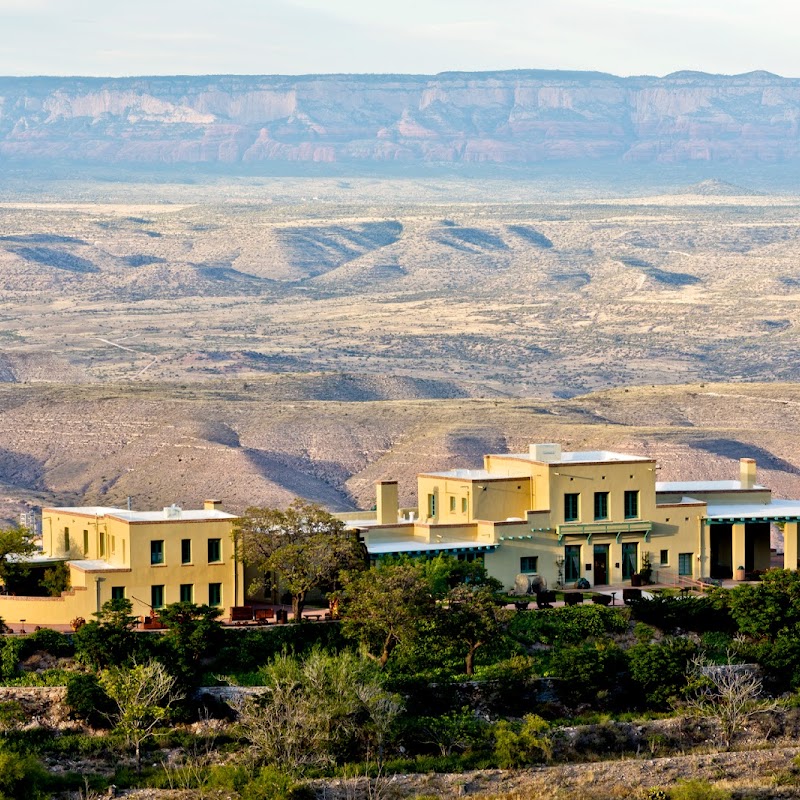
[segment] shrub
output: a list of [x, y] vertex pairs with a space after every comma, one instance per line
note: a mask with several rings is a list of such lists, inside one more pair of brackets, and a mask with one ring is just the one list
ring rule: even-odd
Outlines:
[[713, 786], [707, 782], [695, 779], [691, 779], [679, 783], [669, 791], [669, 796], [670, 800], [728, 800], [732, 797], [730, 792], [721, 788]]
[[648, 599], [633, 600], [630, 604], [633, 619], [656, 627], [667, 633], [671, 633], [680, 628], [701, 633], [708, 631], [733, 631], [735, 627], [729, 609], [729, 593], [725, 590], [715, 590], [704, 597], [680, 597], [659, 595]]
[[621, 608], [612, 608], [584, 605], [540, 610], [533, 614], [516, 614], [509, 625], [509, 634], [520, 641], [528, 644], [541, 643], [553, 645], [558, 644], [580, 644], [590, 638], [597, 638], [609, 634], [625, 632], [628, 623], [627, 612]]
[[19, 702], [15, 701], [5, 701], [0, 703], [0, 731], [4, 731], [14, 729], [26, 721], [27, 716]]
[[44, 790], [47, 783], [47, 774], [40, 762], [34, 757], [30, 755], [24, 755], [14, 752], [0, 751], [0, 800], [42, 800], [47, 796]]
[[686, 685], [687, 664], [696, 652], [696, 648], [692, 642], [678, 637], [656, 645], [641, 643], [634, 646], [627, 652], [631, 679], [639, 686], [647, 701], [648, 706], [658, 708], [666, 707], [670, 698], [678, 694]]
[[24, 648], [26, 654], [41, 650], [45, 651], [55, 657], [69, 657], [73, 655], [75, 649], [70, 637], [49, 628], [43, 628], [23, 638], [26, 646]]
[[506, 721], [501, 721], [496, 724], [494, 729], [495, 741], [495, 756], [498, 766], [503, 769], [517, 768], [547, 760], [552, 756], [552, 747], [549, 735], [547, 722], [535, 714], [525, 715], [521, 727]]
[[105, 714], [111, 711], [111, 702], [108, 696], [101, 686], [95, 674], [74, 673], [67, 680], [66, 702], [72, 717], [84, 720], [94, 727], [99, 727], [106, 719]]
[[611, 641], [602, 641], [594, 643], [588, 643], [578, 646], [555, 648], [551, 655], [549, 675], [562, 678], [564, 682], [561, 690], [565, 700], [569, 702], [590, 702], [595, 706], [600, 706], [607, 700], [609, 687], [620, 688], [618, 676], [625, 668], [625, 657], [623, 651]]
[[0, 678], [7, 679], [13, 678], [19, 674], [20, 670], [20, 662], [25, 645], [24, 639], [15, 637], [6, 639], [6, 640], [0, 651]]

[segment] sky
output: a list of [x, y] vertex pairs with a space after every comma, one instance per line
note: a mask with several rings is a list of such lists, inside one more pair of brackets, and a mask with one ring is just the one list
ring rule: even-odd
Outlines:
[[597, 70], [622, 75], [662, 75], [685, 69], [731, 74], [763, 69], [790, 77], [800, 77], [800, 48], [796, 43], [800, 23], [800, 3], [788, 0], [533, 0], [237, 0], [0, 0], [0, 75], [96, 75], [107, 76], [177, 74], [435, 73], [448, 70], [471, 71], [515, 69]]

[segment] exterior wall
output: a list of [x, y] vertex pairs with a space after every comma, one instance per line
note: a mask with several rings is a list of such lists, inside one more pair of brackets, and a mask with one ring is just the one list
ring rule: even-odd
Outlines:
[[[57, 508], [44, 508], [42, 512], [42, 541], [44, 552], [50, 555], [73, 559], [105, 559], [109, 557], [111, 542], [109, 532], [110, 518], [96, 515], [69, 513]], [[116, 560], [125, 564], [129, 550], [129, 541], [126, 546], [115, 539]], [[115, 529], [114, 536], [119, 537], [125, 536], [122, 530]], [[69, 537], [69, 547], [67, 550], [65, 539]], [[122, 557], [123, 548], [126, 552], [126, 559]]]
[[[225, 608], [243, 603], [245, 591], [243, 566], [236, 562], [231, 534], [233, 518], [195, 520], [175, 518], [150, 522], [128, 521], [109, 515], [82, 514], [54, 508], [43, 510], [42, 542], [45, 554], [70, 560], [71, 589], [59, 598], [31, 598], [0, 596], [0, 616], [9, 623], [25, 619], [27, 624], [66, 624], [75, 617], [89, 618], [105, 602], [110, 599], [115, 588], [133, 603], [134, 614], [143, 615], [150, 610], [153, 586], [163, 586], [163, 605], [181, 600], [181, 585], [192, 585], [194, 603], [205, 604], [210, 602], [209, 590], [210, 584], [220, 584], [220, 607]], [[163, 563], [151, 565], [151, 544], [154, 540], [163, 542]], [[209, 539], [219, 539], [221, 559], [209, 564]], [[181, 541], [185, 539], [191, 541], [191, 562], [183, 565]], [[100, 567], [85, 561], [104, 562]]]
[[33, 630], [36, 625], [65, 625], [77, 617], [91, 619], [91, 613], [96, 610], [94, 593], [83, 587], [76, 587], [56, 598], [46, 597], [29, 597], [0, 595], [0, 617], [7, 623], [19, 623], [25, 619], [26, 630]]
[[[480, 480], [429, 475], [419, 475], [418, 480], [419, 518], [424, 522], [457, 524], [480, 520], [504, 520], [510, 517], [523, 518], [531, 503], [530, 480], [524, 477]], [[429, 498], [435, 497], [433, 516]]]
[[626, 521], [623, 507], [625, 490], [639, 491], [639, 512], [636, 519], [649, 520], [653, 518], [656, 506], [654, 484], [654, 461], [629, 463], [571, 464], [556, 464], [550, 466], [550, 487], [549, 506], [551, 510], [551, 521], [557, 525], [565, 523], [564, 510], [564, 495], [570, 493], [579, 493], [580, 499], [579, 522], [584, 524], [594, 522], [594, 495], [598, 492], [608, 492], [608, 517], [602, 521], [622, 523]]
[[[722, 491], [692, 491], [690, 495], [692, 499], [707, 503], [723, 505], [734, 504], [769, 504], [771, 500], [771, 489], [759, 489], [757, 490]], [[687, 493], [657, 492], [658, 503], [678, 503]]]
[[[209, 604], [209, 583], [222, 583], [220, 604], [223, 608], [243, 603], [241, 566], [235, 562], [230, 520], [188, 521], [177, 519], [152, 523], [130, 522], [132, 545], [131, 552], [131, 573], [127, 581], [113, 584], [125, 586], [125, 596], [140, 601], [133, 604], [137, 613], [145, 613], [151, 602], [151, 586], [164, 585], [164, 605], [180, 601], [180, 586], [184, 584], [194, 586], [194, 603]], [[164, 542], [164, 559], [161, 565], [151, 565], [151, 542], [155, 540]], [[212, 563], [208, 561], [208, 539], [220, 539], [221, 561]], [[181, 564], [181, 542], [185, 538], [191, 542], [191, 564]], [[103, 601], [111, 598], [111, 585], [103, 589]]]

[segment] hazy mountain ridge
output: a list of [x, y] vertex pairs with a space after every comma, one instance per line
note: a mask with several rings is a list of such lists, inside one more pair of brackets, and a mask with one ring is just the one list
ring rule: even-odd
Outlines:
[[800, 81], [760, 71], [732, 77], [685, 71], [666, 76], [620, 78], [606, 73], [533, 71], [445, 73], [433, 76], [397, 75], [235, 76], [100, 78], [0, 78], [0, 157], [136, 164], [278, 162], [467, 162], [522, 163], [579, 159], [620, 159], [628, 161], [675, 163], [706, 160], [773, 161], [800, 159]]

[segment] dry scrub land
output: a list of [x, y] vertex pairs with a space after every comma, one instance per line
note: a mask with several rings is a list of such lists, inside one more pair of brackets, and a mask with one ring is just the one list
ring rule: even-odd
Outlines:
[[800, 199], [730, 194], [730, 186], [712, 187], [709, 193], [638, 198], [553, 201], [541, 187], [501, 182], [256, 179], [188, 186], [66, 184], [39, 194], [0, 193], [0, 377], [12, 381], [59, 380], [72, 383], [143, 380], [198, 381], [291, 372], [348, 372], [363, 376], [393, 375], [427, 381], [420, 390], [428, 396], [569, 396], [609, 386], [733, 379], [796, 380]]

